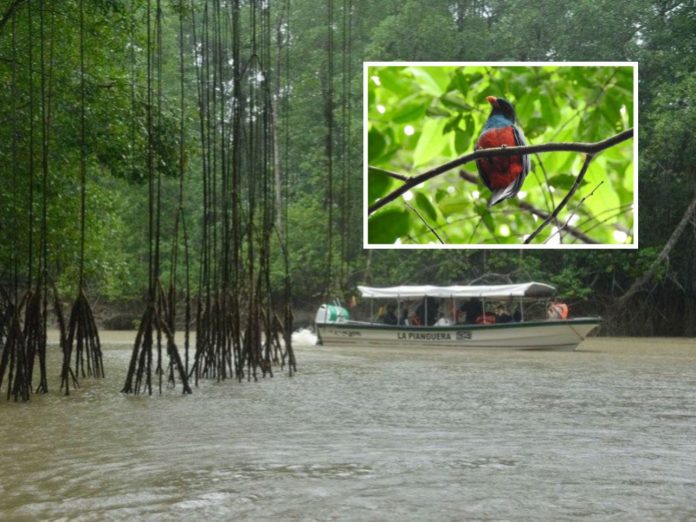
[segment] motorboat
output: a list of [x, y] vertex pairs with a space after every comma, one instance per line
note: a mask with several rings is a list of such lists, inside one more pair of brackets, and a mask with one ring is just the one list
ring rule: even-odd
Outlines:
[[[379, 287], [357, 286], [363, 298], [370, 301], [370, 318], [365, 321], [351, 319], [349, 309], [337, 303], [321, 305], [315, 317], [317, 343], [325, 346], [342, 345], [437, 347], [484, 349], [564, 350], [573, 351], [601, 322], [601, 317], [563, 317], [546, 312], [554, 309], [556, 290], [552, 285], [535, 282], [497, 285], [412, 286]], [[514, 306], [516, 310], [511, 314], [507, 311]], [[559, 307], [567, 313], [567, 305]]]

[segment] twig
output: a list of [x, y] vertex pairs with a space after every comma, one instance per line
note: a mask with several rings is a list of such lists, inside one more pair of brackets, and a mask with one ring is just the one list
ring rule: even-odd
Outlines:
[[[606, 220], [612, 219], [625, 212], [633, 208], [633, 203], [622, 205], [603, 210], [579, 223], [575, 225], [575, 228], [584, 232], [582, 233], [587, 233], [605, 222], [604, 220], [599, 220], [600, 216], [614, 212]], [[587, 228], [582, 228], [587, 225], [591, 225]]]
[[[548, 210], [552, 210], [555, 206], [555, 202], [553, 192], [550, 188], [550, 184], [548, 174], [546, 170], [542, 160], [539, 154], [534, 154], [535, 157], [542, 171], [543, 176], [547, 187], [549, 187], [548, 191], [548, 195], [551, 201], [551, 204]], [[548, 203], [546, 195], [546, 191], [542, 191], [544, 198], [545, 203]], [[534, 172], [536, 175], [536, 170]]]
[[[619, 210], [615, 212], [611, 215], [601, 220], [596, 220], [596, 216], [592, 219], [587, 220], [578, 226], [579, 227], [592, 222], [597, 221], [583, 231], [584, 233], [588, 233], [600, 226], [614, 219], [622, 214], [627, 210], [631, 209], [633, 205], [626, 205], [624, 210]], [[620, 209], [624, 207], [618, 207]]]
[[407, 191], [411, 188], [454, 168], [483, 157], [503, 157], [540, 152], [564, 151], [594, 154], [627, 140], [633, 137], [633, 128], [629, 129], [607, 139], [596, 143], [550, 143], [537, 145], [480, 149], [443, 164], [416, 176], [411, 177], [401, 186], [394, 190], [378, 201], [369, 206], [367, 214], [371, 214]]
[[372, 167], [372, 166], [368, 168], [368, 173], [372, 171], [381, 173], [389, 176], [396, 179], [407, 182], [411, 179], [410, 177], [391, 171], [377, 167]]
[[445, 244], [445, 243], [437, 233], [435, 230], [425, 219], [414, 207], [407, 203], [404, 204], [417, 215], [423, 223], [438, 240], [441, 244]]
[[[570, 227], [569, 222], [586, 199], [593, 195], [596, 190], [604, 183], [604, 179], [594, 187], [590, 193], [583, 197], [579, 203], [575, 206], [568, 217], [562, 225], [545, 241], [546, 243], [550, 239], [557, 234], [559, 234], [565, 230], [568, 230], [570, 233]], [[564, 238], [560, 237], [561, 241]]]
[[539, 226], [523, 243], [528, 244], [553, 220], [556, 219], [558, 215], [572, 197], [577, 190], [581, 183], [594, 156], [593, 154], [587, 154], [585, 161], [580, 172], [573, 185], [564, 198], [554, 210], [549, 217], [542, 222]]

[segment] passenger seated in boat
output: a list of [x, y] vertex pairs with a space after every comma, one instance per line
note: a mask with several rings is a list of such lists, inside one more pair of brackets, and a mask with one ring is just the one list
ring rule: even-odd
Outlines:
[[507, 323], [512, 322], [512, 318], [505, 309], [505, 308], [502, 304], [497, 306], [496, 310], [496, 314], [495, 323]]
[[[418, 306], [415, 313], [416, 317], [418, 317], [419, 323], [421, 325], [431, 326], [434, 325], [438, 316], [439, 304], [438, 298], [430, 297], [426, 297]], [[427, 301], [427, 308], [426, 305], [426, 299]]]
[[408, 313], [408, 309], [406, 306], [401, 312], [401, 316], [398, 323], [400, 325], [409, 325]]
[[495, 324], [496, 322], [496, 315], [491, 313], [480, 314], [476, 319], [476, 323], [479, 324]]
[[395, 310], [393, 305], [389, 305], [385, 314], [384, 313], [383, 322], [385, 324], [396, 325], [398, 321], [396, 316], [395, 314]]
[[444, 314], [440, 314], [439, 318], [435, 324], [435, 326], [451, 326], [453, 323], [449, 318], [444, 316]]
[[569, 312], [568, 306], [558, 300], [554, 299], [549, 305], [547, 311], [547, 315], [548, 319], [555, 320], [567, 319]]
[[483, 315], [483, 306], [482, 302], [478, 299], [475, 298], [471, 300], [462, 304], [460, 308], [461, 311], [465, 312], [466, 318], [466, 324], [476, 324], [478, 317]]
[[514, 311], [513, 316], [513, 321], [516, 322], [522, 322], [522, 314], [521, 310], [519, 306], [517, 306]]

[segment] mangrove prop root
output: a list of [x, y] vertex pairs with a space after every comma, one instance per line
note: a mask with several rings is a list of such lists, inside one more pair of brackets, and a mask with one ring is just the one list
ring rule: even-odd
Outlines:
[[[81, 288], [71, 310], [63, 352], [64, 357], [61, 378], [61, 389], [65, 389], [65, 394], [69, 395], [69, 388], [70, 378], [72, 378], [73, 384], [77, 385], [78, 376], [82, 378], [88, 377], [101, 378], [105, 376], [101, 346], [98, 331], [91, 307], [83, 289]], [[71, 358], [74, 352], [74, 366]]]
[[160, 308], [160, 292], [148, 305], [143, 314], [135, 342], [124, 386], [121, 391], [125, 393], [138, 395], [146, 391], [152, 396], [153, 384], [153, 350], [157, 348], [157, 366], [154, 370], [159, 380], [159, 391], [162, 392], [162, 380], [163, 372], [160, 358], [163, 336], [166, 340], [166, 352], [170, 362], [168, 366], [173, 368], [169, 371], [168, 384], [171, 388], [175, 385], [174, 376], [178, 373], [182, 386], [182, 394], [188, 394], [192, 393], [186, 372], [175, 342], [173, 333], [170, 329], [165, 318], [165, 311]]
[[235, 375], [239, 375], [239, 359], [237, 355], [239, 343], [233, 315], [236, 311], [232, 300], [228, 295], [222, 294], [208, 300], [201, 311], [197, 326], [196, 353], [191, 373], [195, 374], [197, 383], [199, 378], [214, 379], [221, 381]]
[[7, 400], [13, 397], [15, 401], [29, 401], [31, 393], [31, 384], [28, 367], [25, 337], [21, 327], [20, 317], [21, 313], [21, 306], [9, 303], [3, 315], [3, 322], [4, 326], [2, 350], [0, 357], [0, 389], [2, 389], [4, 377], [7, 373]]
[[48, 392], [47, 386], [46, 369], [46, 336], [44, 312], [45, 311], [43, 295], [41, 291], [37, 289], [36, 291], [30, 292], [26, 298], [25, 319], [23, 327], [24, 337], [26, 345], [27, 367], [27, 371], [30, 387], [32, 387], [35, 359], [39, 359], [40, 371], [40, 382], [36, 390], [38, 394]]

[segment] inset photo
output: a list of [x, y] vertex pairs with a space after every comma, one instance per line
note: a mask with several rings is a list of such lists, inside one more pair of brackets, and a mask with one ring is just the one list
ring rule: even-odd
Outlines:
[[364, 63], [364, 247], [369, 248], [638, 248], [637, 206], [637, 62], [564, 63]]

